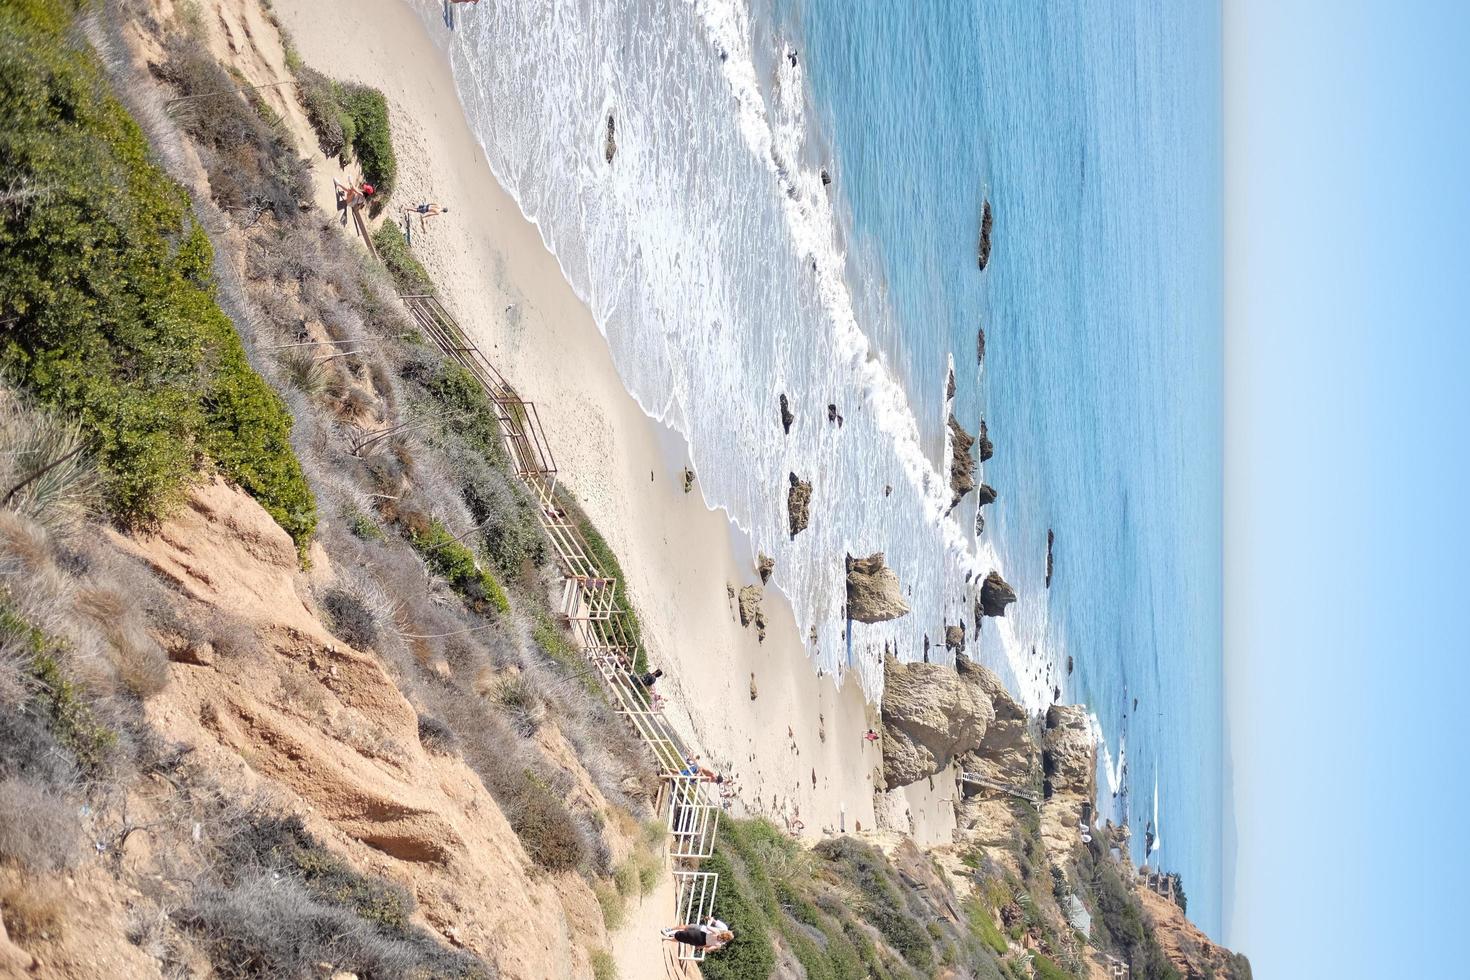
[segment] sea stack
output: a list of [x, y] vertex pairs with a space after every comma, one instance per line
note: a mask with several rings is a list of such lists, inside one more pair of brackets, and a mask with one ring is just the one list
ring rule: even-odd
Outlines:
[[955, 396], [957, 388], [955, 374], [952, 366], [948, 372], [946, 391], [946, 401], [953, 400]]
[[978, 448], [980, 461], [983, 462], [992, 458], [994, 450], [993, 444], [989, 438], [987, 426], [983, 418], [980, 423], [978, 440], [979, 444]]
[[970, 453], [975, 439], [962, 428], [953, 414], [950, 414], [948, 424], [952, 438], [952, 455], [950, 473], [950, 481], [952, 493], [951, 510], [955, 507], [965, 495], [974, 490], [976, 485], [974, 477], [975, 462]]
[[809, 514], [809, 505], [812, 493], [812, 484], [808, 481], [800, 480], [795, 473], [789, 473], [788, 505], [788, 520], [791, 539], [808, 526]]
[[1045, 587], [1049, 588], [1052, 580], [1054, 561], [1053, 555], [1054, 551], [1054, 542], [1055, 536], [1052, 529], [1048, 529], [1047, 536], [1046, 561], [1045, 568]]
[[886, 566], [884, 553], [877, 552], [865, 558], [846, 557], [848, 619], [869, 624], [896, 619], [908, 613], [910, 608], [903, 598], [902, 589], [895, 573]]
[[977, 490], [977, 507], [983, 507], [992, 503], [997, 499], [998, 495], [996, 490], [989, 485], [982, 483]]
[[990, 571], [982, 585], [979, 602], [981, 612], [984, 616], [1003, 617], [1007, 606], [1016, 601], [1017, 597], [1013, 588], [995, 571]]
[[978, 253], [978, 262], [980, 270], [985, 270], [990, 259], [993, 216], [991, 205], [987, 198], [983, 202]]

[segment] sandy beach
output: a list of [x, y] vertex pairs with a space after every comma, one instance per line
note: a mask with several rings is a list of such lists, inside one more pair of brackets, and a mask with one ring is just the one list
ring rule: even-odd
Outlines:
[[[448, 65], [416, 9], [400, 0], [276, 0], [275, 9], [305, 62], [337, 78], [375, 85], [389, 101], [400, 179], [388, 215], [425, 200], [448, 206], [450, 214], [413, 229], [413, 247], [443, 291], [446, 304], [512, 383], [538, 406], [563, 483], [574, 492], [619, 556], [645, 631], [651, 662], [668, 672], [662, 684], [672, 722], [704, 752], [706, 764], [738, 778], [738, 811], [763, 814], [785, 824], [799, 820], [804, 834], [874, 827], [873, 780], [881, 765], [880, 749], [861, 738], [879, 719], [854, 682], [840, 688], [810, 666], [791, 612], [778, 593], [766, 592], [766, 640], [740, 625], [729, 592], [759, 581], [748, 543], [736, 536], [724, 514], [708, 508], [697, 490], [685, 494], [678, 437], [659, 430], [625, 391], [592, 314], [569, 285], [538, 232], [495, 179], [463, 116]], [[928, 803], [953, 794], [936, 780], [936, 790], [912, 794], [909, 803], [920, 837], [948, 839], [947, 806]], [[334, 165], [313, 154], [324, 182]], [[459, 17], [476, 17], [473, 7], [456, 10]]]

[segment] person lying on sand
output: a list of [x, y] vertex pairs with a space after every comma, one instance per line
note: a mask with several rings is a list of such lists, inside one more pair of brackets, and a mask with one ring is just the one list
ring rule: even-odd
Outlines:
[[[726, 928], [717, 930], [712, 924], [685, 924], [675, 928], [667, 928], [660, 931], [664, 940], [703, 949], [707, 952], [718, 950], [734, 939], [734, 932]], [[718, 925], [725, 925], [715, 920]]]
[[724, 777], [701, 765], [698, 755], [690, 758], [686, 759], [686, 768], [680, 771], [680, 775], [720, 784], [726, 782]]
[[404, 206], [403, 211], [407, 217], [417, 213], [421, 218], [421, 229], [427, 218], [449, 213], [449, 209], [434, 203], [426, 203], [415, 206]]
[[875, 742], [879, 740], [880, 736], [870, 727], [865, 733], [863, 737], [866, 740], [870, 742]]
[[637, 680], [644, 688], [652, 688], [663, 675], [663, 670], [661, 668], [650, 671], [637, 676]]

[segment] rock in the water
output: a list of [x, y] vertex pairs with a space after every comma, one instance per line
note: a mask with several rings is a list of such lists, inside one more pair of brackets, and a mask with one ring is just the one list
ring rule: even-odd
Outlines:
[[986, 199], [983, 203], [978, 251], [978, 262], [980, 270], [984, 270], [987, 266], [990, 258], [991, 248], [991, 239], [993, 224], [993, 214], [990, 202]]
[[617, 147], [615, 135], [615, 120], [613, 114], [609, 113], [606, 120], [605, 155], [605, 159], [608, 164], [611, 164], [617, 151]]
[[965, 629], [963, 623], [956, 625], [945, 625], [945, 648], [957, 654], [964, 652], [966, 647]]
[[779, 397], [779, 402], [782, 426], [784, 434], [789, 434], [790, 428], [794, 421], [794, 414], [790, 409], [787, 396], [783, 392]]
[[863, 623], [873, 623], [893, 620], [908, 613], [910, 608], [903, 598], [902, 589], [895, 573], [885, 565], [883, 552], [878, 552], [860, 560], [848, 554], [846, 561], [848, 618]]
[[891, 496], [892, 490], [892, 485], [885, 485], [884, 490], [884, 494], [885, 498]]
[[1048, 529], [1047, 536], [1047, 543], [1045, 573], [1045, 587], [1049, 588], [1051, 583], [1053, 572], [1054, 562], [1053, 553], [1055, 536], [1052, 529]]
[[795, 473], [790, 473], [789, 478], [788, 503], [788, 518], [790, 534], [793, 538], [808, 526], [809, 516], [809, 506], [813, 488], [809, 481], [800, 480]]
[[982, 614], [986, 616], [999, 617], [1004, 616], [1006, 607], [1018, 599], [1014, 590], [996, 571], [991, 571], [982, 584], [979, 603]]
[[988, 437], [988, 428], [983, 418], [980, 423], [979, 440], [979, 459], [983, 462], [989, 460], [993, 455], [993, 445], [991, 441]]
[[824, 187], [828, 186], [832, 183], [832, 179], [828, 170], [824, 168], [820, 172], [820, 177]]
[[827, 407], [828, 419], [829, 423], [835, 423], [838, 419], [837, 407], [835, 403], [830, 403]]
[[761, 552], [758, 556], [758, 562], [757, 567], [763, 585], [768, 582], [775, 565], [774, 559]]
[[953, 668], [944, 665], [918, 663], [904, 664], [891, 657], [884, 660], [885, 683], [882, 701], [884, 776], [888, 789], [907, 785], [942, 771], [956, 756], [979, 746], [996, 715], [979, 668], [960, 657]]
[[1086, 707], [1081, 705], [1053, 705], [1047, 710], [1043, 738], [1043, 773], [1053, 793], [1067, 793], [1076, 794], [1090, 800], [1095, 797], [1095, 765], [1096, 757], [1094, 737]]
[[977, 364], [983, 364], [985, 356], [986, 346], [986, 341], [985, 332], [983, 327], [978, 329], [977, 334]]
[[761, 606], [763, 599], [763, 590], [761, 586], [749, 585], [740, 589], [738, 606], [741, 625], [747, 627], [754, 625], [757, 631], [758, 639], [763, 640], [765, 635], [765, 623]]
[[957, 388], [955, 374], [953, 368], [949, 368], [946, 389], [946, 400], [953, 400], [955, 396]]
[[983, 507], [996, 501], [998, 495], [996, 490], [989, 485], [981, 483], [977, 490], [977, 507]]
[[1067, 659], [1067, 674], [1070, 675], [1072, 674], [1074, 667], [1074, 662], [1073, 658], [1070, 654]]
[[976, 440], [962, 428], [953, 414], [950, 414], [948, 424], [952, 438], [952, 455], [950, 473], [950, 479], [952, 494], [951, 509], [958, 504], [963, 497], [975, 488], [974, 470], [975, 462], [969, 451]]

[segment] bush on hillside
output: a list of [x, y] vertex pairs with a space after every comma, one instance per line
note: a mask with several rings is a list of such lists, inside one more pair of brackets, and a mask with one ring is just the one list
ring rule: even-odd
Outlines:
[[0, 232], [0, 306], [12, 317], [0, 342], [0, 362], [43, 401], [75, 417], [94, 445], [108, 503], [118, 518], [132, 524], [157, 521], [179, 503], [205, 458], [255, 497], [303, 549], [316, 524], [315, 504], [289, 442], [291, 420], [279, 398], [250, 367], [235, 329], [214, 300], [211, 245], [203, 229], [192, 221], [186, 192], [150, 162], [143, 134], [119, 103], [107, 93], [94, 58], [28, 5], [0, 9], [0, 115], [7, 119], [6, 168], [13, 185], [30, 192], [12, 195]]

